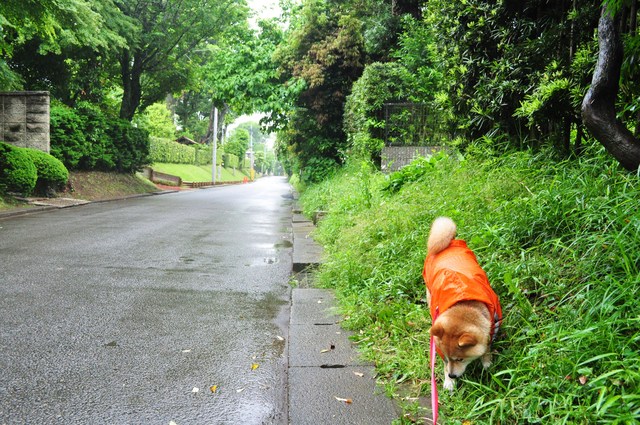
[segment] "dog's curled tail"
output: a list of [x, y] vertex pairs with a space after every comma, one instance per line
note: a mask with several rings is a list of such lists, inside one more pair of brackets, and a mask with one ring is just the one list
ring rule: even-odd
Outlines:
[[449, 217], [438, 217], [433, 221], [427, 241], [427, 255], [434, 255], [442, 251], [448, 247], [450, 243], [455, 237], [457, 231], [456, 224]]

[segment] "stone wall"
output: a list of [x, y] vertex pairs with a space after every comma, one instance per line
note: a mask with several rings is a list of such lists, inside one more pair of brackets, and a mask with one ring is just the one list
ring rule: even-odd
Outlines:
[[381, 165], [382, 171], [387, 173], [396, 171], [412, 162], [417, 157], [425, 157], [430, 156], [437, 152], [444, 150], [445, 148], [438, 146], [385, 146], [382, 151], [381, 158]]
[[49, 92], [43, 91], [36, 92], [0, 92], [0, 140], [17, 146], [38, 149], [50, 153], [50, 115]]

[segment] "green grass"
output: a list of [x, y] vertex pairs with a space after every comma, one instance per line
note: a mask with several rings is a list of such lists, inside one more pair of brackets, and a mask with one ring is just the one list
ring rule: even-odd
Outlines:
[[[181, 164], [156, 163], [151, 166], [156, 171], [181, 177], [183, 181], [198, 182], [212, 180], [212, 169], [211, 165], [205, 166], [201, 166]], [[216, 181], [224, 182], [237, 181], [242, 181], [247, 175], [238, 170], [230, 170], [223, 167], [220, 177], [216, 176]]]
[[458, 223], [459, 237], [468, 241], [501, 298], [505, 319], [491, 370], [485, 373], [477, 364], [459, 382], [453, 396], [441, 390], [441, 413], [444, 423], [503, 424], [551, 423], [556, 424], [637, 423], [640, 419], [640, 305], [637, 301], [640, 284], [640, 180], [617, 166], [601, 149], [593, 149], [580, 160], [556, 162], [549, 158], [548, 152], [506, 154], [499, 158], [470, 158], [460, 161], [440, 157], [428, 167], [423, 163], [399, 176], [385, 177], [362, 164], [351, 165], [329, 180], [306, 189], [301, 198], [305, 211], [328, 210], [314, 237], [324, 245], [328, 256], [317, 277], [319, 285], [335, 288], [349, 327], [355, 331], [364, 358], [375, 362], [386, 387], [393, 393], [406, 385], [413, 389], [413, 396], [429, 394], [428, 331], [431, 321], [425, 304], [421, 273], [429, 224], [438, 215], [448, 215]]

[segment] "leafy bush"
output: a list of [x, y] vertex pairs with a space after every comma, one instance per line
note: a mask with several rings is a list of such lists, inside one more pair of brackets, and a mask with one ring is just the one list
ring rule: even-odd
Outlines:
[[146, 108], [143, 113], [138, 115], [134, 118], [134, 122], [139, 128], [143, 128], [148, 131], [151, 136], [168, 139], [173, 139], [176, 135], [176, 127], [174, 123], [171, 111], [169, 110], [164, 102], [159, 102], [151, 105]]
[[68, 169], [132, 172], [148, 163], [148, 135], [145, 130], [132, 127], [129, 122], [107, 115], [92, 104], [83, 102], [75, 110], [60, 104], [52, 104], [51, 109], [50, 132], [51, 144], [51, 154], [63, 162]]
[[156, 137], [150, 137], [150, 158], [151, 162], [173, 163], [178, 164], [195, 164], [195, 148], [168, 139], [164, 139]]
[[37, 171], [37, 180], [35, 186], [35, 192], [42, 195], [48, 195], [53, 192], [63, 189], [68, 181], [69, 175], [68, 171], [61, 161], [45, 152], [35, 149], [25, 149], [27, 154], [35, 166]]
[[122, 172], [132, 173], [139, 170], [143, 166], [149, 163], [149, 138], [147, 130], [133, 127], [127, 120], [115, 119], [106, 129], [106, 133], [114, 147], [114, 155], [115, 171]]
[[50, 151], [52, 155], [62, 161], [68, 168], [73, 169], [83, 168], [90, 147], [86, 137], [86, 129], [85, 120], [74, 110], [64, 105], [52, 103], [50, 109]]
[[336, 174], [332, 179], [307, 189], [300, 198], [305, 210], [324, 209], [329, 212], [317, 228], [316, 239], [323, 243], [327, 257], [318, 274], [319, 285], [336, 288], [348, 326], [357, 331], [359, 346], [366, 358], [373, 361], [391, 388], [405, 382], [416, 397], [428, 392], [428, 331], [431, 321], [424, 300], [425, 289], [421, 277], [428, 228], [435, 216], [448, 215], [458, 223], [459, 237], [468, 241], [500, 296], [505, 315], [502, 333], [495, 346], [499, 354], [488, 374], [476, 365], [468, 370], [452, 396], [441, 391], [441, 410], [448, 423], [633, 423], [640, 408], [640, 340], [638, 292], [640, 283], [640, 214], [636, 206], [640, 195], [639, 177], [622, 171], [600, 146], [576, 161], [550, 162], [549, 151], [508, 153], [499, 158], [468, 157], [463, 161], [443, 159], [421, 171], [415, 182], [405, 181], [399, 189], [389, 194], [381, 193], [385, 178], [378, 173], [369, 174], [365, 194], [364, 169], [353, 167]]
[[[205, 145], [200, 144], [194, 145], [195, 153], [195, 160], [194, 165], [203, 165], [212, 164], [213, 160], [213, 150], [211, 145]], [[219, 146], [216, 151], [216, 159], [217, 164], [221, 164], [222, 158], [222, 153], [223, 151]]]
[[223, 163], [225, 168], [230, 168], [237, 169], [239, 165], [239, 159], [236, 155], [229, 153], [224, 153], [223, 156]]
[[[153, 163], [170, 163], [179, 164], [206, 165], [212, 163], [212, 147], [209, 145], [199, 145], [189, 146], [167, 139], [152, 136], [150, 139], [150, 161]], [[217, 148], [217, 164], [221, 164], [223, 149]]]
[[16, 147], [12, 145], [0, 142], [0, 191], [5, 192], [15, 192], [27, 196], [31, 194], [35, 187], [37, 179], [37, 170], [28, 153], [27, 149]]
[[243, 128], [237, 128], [231, 135], [225, 144], [225, 151], [238, 157], [239, 158], [244, 158], [250, 144], [250, 135], [249, 131]]
[[406, 68], [395, 62], [387, 63], [373, 63], [366, 66], [362, 75], [354, 84], [351, 93], [347, 98], [344, 117], [344, 127], [349, 141], [355, 154], [367, 158], [378, 158], [383, 147], [385, 123], [383, 113], [383, 104], [390, 102], [407, 102], [412, 98], [411, 94], [415, 86], [415, 80]]

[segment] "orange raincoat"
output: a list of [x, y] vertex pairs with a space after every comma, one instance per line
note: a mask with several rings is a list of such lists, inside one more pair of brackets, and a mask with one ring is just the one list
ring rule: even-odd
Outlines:
[[495, 337], [502, 320], [502, 313], [498, 296], [491, 288], [486, 274], [479, 265], [475, 255], [467, 246], [465, 241], [455, 238], [446, 249], [434, 255], [428, 255], [424, 261], [423, 278], [431, 296], [430, 314], [433, 320], [457, 302], [464, 301], [480, 301], [486, 305], [493, 320], [491, 332], [491, 342]]

